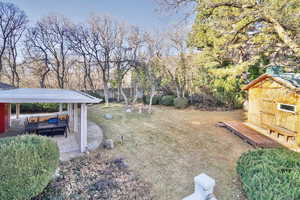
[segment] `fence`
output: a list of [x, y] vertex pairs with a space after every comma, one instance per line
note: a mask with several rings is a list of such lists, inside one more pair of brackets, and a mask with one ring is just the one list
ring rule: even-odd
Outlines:
[[[127, 97], [128, 98], [133, 98], [137, 95], [138, 98], [142, 98], [144, 94], [143, 90], [141, 89], [136, 90], [135, 88], [123, 88], [123, 91]], [[117, 101], [117, 100], [121, 101], [125, 100], [124, 99], [120, 91], [116, 88], [109, 88], [108, 95], [109, 99]], [[98, 89], [95, 91], [99, 96], [104, 97], [104, 90], [102, 89]]]

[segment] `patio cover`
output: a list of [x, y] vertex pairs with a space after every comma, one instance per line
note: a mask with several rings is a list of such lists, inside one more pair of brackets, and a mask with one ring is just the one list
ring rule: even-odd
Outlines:
[[2, 90], [0, 93], [0, 103], [97, 103], [101, 102], [101, 100], [97, 98], [91, 96], [85, 93], [73, 90], [59, 89], [32, 88], [16, 88], [18, 89]]
[[[102, 101], [99, 99], [91, 96], [85, 93], [73, 90], [57, 89], [32, 88], [15, 88], [17, 89], [1, 90], [0, 93], [0, 103], [16, 104], [16, 116], [19, 116], [20, 112], [20, 103], [60, 103], [60, 105], [64, 103], [68, 103], [68, 111], [70, 118], [69, 122], [73, 130], [77, 130], [77, 124], [80, 123], [80, 135], [79, 137], [80, 151], [84, 153], [87, 149], [87, 104], [94, 103], [99, 103]], [[78, 109], [78, 104], [80, 104], [80, 121], [79, 123], [77, 111]], [[11, 113], [11, 106], [10, 111]]]

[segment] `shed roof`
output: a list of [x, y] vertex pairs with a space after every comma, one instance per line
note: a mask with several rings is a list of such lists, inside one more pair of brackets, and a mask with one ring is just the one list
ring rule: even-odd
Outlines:
[[247, 90], [254, 86], [258, 83], [265, 80], [266, 79], [271, 79], [288, 88], [294, 90], [298, 92], [300, 91], [300, 74], [298, 73], [282, 73], [280, 74], [264, 74], [252, 81], [243, 88], [243, 90]]
[[1, 82], [0, 83], [0, 90], [12, 89], [16, 88], [14, 86]]
[[91, 96], [85, 93], [79, 91], [62, 89], [55, 89], [33, 88], [18, 88], [16, 89], [4, 90], [0, 92], [0, 102], [5, 103], [97, 103], [101, 102], [101, 100], [97, 98]]

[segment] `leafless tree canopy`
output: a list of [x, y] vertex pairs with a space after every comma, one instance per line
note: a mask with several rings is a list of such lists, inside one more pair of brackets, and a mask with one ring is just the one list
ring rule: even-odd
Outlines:
[[[25, 26], [27, 22], [27, 18], [24, 12], [17, 7], [13, 4], [5, 2], [0, 2], [0, 74], [3, 70], [4, 64], [4, 57], [7, 50], [9, 52], [9, 56], [10, 62], [15, 62], [10, 59], [14, 59], [16, 55], [16, 51], [15, 47], [20, 38]], [[16, 74], [14, 71], [13, 73], [12, 73], [15, 78]], [[12, 69], [13, 71], [16, 69]]]

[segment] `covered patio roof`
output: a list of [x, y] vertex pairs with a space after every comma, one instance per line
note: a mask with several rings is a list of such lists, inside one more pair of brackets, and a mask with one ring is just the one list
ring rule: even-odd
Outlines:
[[34, 88], [16, 88], [18, 89], [2, 90], [0, 93], [0, 103], [99, 103], [102, 101], [99, 99], [91, 96], [85, 93], [79, 91], [62, 89], [56, 89]]

